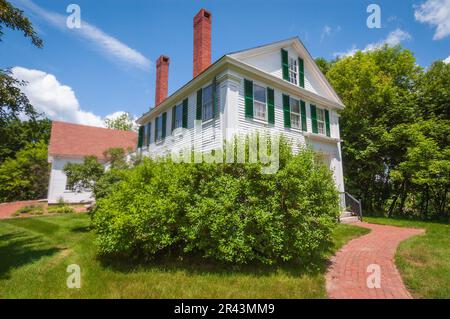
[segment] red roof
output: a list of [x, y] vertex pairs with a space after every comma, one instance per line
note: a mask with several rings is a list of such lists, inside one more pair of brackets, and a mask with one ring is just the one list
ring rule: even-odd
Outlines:
[[110, 148], [123, 148], [126, 152], [130, 149], [135, 150], [138, 136], [136, 132], [109, 129], [82, 125], [56, 121], [52, 121], [52, 125], [50, 141], [48, 150], [49, 156], [55, 156], [74, 157], [81, 158], [89, 155], [93, 155], [100, 159], [104, 159], [103, 152]]

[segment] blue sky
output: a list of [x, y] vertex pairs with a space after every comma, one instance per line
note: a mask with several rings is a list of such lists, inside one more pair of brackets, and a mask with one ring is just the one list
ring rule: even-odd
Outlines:
[[[212, 57], [214, 61], [227, 53], [295, 36], [299, 36], [314, 57], [321, 56], [331, 60], [338, 54], [350, 53], [357, 49], [370, 49], [382, 43], [394, 44], [399, 43], [413, 51], [419, 65], [426, 67], [433, 61], [447, 59], [450, 55], [450, 0], [382, 1], [331, 0], [277, 1], [248, 0], [196, 1], [169, 0], [163, 1], [124, 0], [10, 0], [28, 15], [44, 41], [44, 49], [36, 49], [20, 33], [8, 30], [0, 43], [0, 68], [19, 67], [14, 69], [16, 76], [29, 81], [30, 87], [25, 91], [33, 104], [53, 118], [88, 124], [101, 125], [102, 118], [118, 111], [127, 111], [134, 115], [140, 115], [151, 107], [154, 101], [155, 69], [154, 63], [160, 54], [169, 55], [171, 59], [169, 79], [169, 95], [192, 78], [193, 17], [202, 6], [212, 12]], [[82, 29], [68, 29], [65, 24], [67, 5], [77, 3], [81, 9]], [[369, 29], [366, 24], [367, 16], [366, 7], [372, 3], [378, 4], [381, 9], [381, 29]]]

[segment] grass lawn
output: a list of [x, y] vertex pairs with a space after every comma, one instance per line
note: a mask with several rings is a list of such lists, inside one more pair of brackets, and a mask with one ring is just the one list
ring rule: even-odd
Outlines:
[[374, 223], [385, 224], [396, 226], [427, 229], [425, 235], [421, 236], [415, 236], [401, 243], [396, 254], [396, 264], [407, 287], [416, 298], [450, 298], [450, 225], [446, 223], [421, 222], [395, 219], [365, 217], [365, 221]]
[[[39, 217], [4, 220], [0, 221], [0, 298], [322, 298], [326, 298], [324, 274], [326, 270], [326, 260], [320, 261], [315, 269], [305, 270], [298, 266], [268, 267], [254, 265], [238, 268], [216, 265], [199, 260], [160, 261], [145, 265], [124, 264], [120, 265], [108, 263], [96, 258], [96, 249], [93, 243], [94, 235], [89, 227], [90, 221], [87, 214], [69, 214], [64, 216]], [[345, 225], [339, 225], [333, 234], [335, 251], [350, 239], [366, 233], [366, 229]], [[81, 268], [81, 289], [68, 289], [66, 285], [67, 274], [66, 267], [70, 264], [78, 264]]]

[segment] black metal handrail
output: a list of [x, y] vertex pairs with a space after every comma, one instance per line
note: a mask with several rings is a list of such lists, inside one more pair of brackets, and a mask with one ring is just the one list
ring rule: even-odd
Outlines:
[[362, 221], [363, 217], [362, 216], [362, 207], [361, 200], [356, 199], [355, 197], [350, 194], [346, 192], [342, 192], [339, 194], [343, 194], [345, 197], [345, 206], [347, 209], [349, 211], [357, 215], [360, 221]]

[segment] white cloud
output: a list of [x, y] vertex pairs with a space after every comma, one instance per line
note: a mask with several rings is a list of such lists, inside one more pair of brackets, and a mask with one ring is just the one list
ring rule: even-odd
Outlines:
[[54, 26], [62, 30], [71, 32], [75, 35], [87, 40], [96, 48], [100, 50], [106, 55], [113, 58], [144, 70], [148, 70], [150, 68], [151, 62], [138, 51], [129, 47], [117, 39], [107, 34], [97, 27], [84, 21], [81, 15], [81, 28], [69, 29], [66, 24], [66, 16], [44, 9], [30, 0], [18, 0], [19, 3], [26, 7], [38, 16]]
[[[36, 108], [38, 112], [43, 112], [48, 117], [53, 120], [59, 120], [74, 123], [102, 127], [104, 126], [104, 121], [102, 117], [88, 111], [81, 109], [80, 105], [72, 88], [59, 82], [54, 75], [38, 70], [29, 69], [17, 66], [12, 69], [13, 76], [18, 79], [27, 82], [27, 85], [21, 88], [23, 92], [28, 98], [31, 104]], [[116, 112], [106, 117], [116, 116], [121, 112]]]
[[442, 61], [445, 62], [443, 63], [449, 64], [450, 62], [450, 56], [448, 57]]
[[428, 0], [419, 6], [415, 6], [415, 10], [414, 15], [416, 20], [422, 23], [426, 23], [433, 26], [436, 26], [436, 30], [433, 39], [438, 40], [442, 39], [450, 35], [450, 0]]
[[321, 38], [321, 43], [325, 37], [330, 35], [331, 33], [331, 27], [330, 27], [327, 25], [325, 25], [322, 31]]
[[320, 41], [321, 42], [327, 37], [328, 37], [336, 33], [341, 31], [341, 28], [342, 27], [338, 26], [334, 29], [331, 27], [327, 25], [325, 25], [322, 30]]
[[[386, 44], [389, 46], [394, 46], [399, 44], [404, 41], [411, 39], [411, 35], [407, 32], [397, 28], [397, 29], [389, 33], [386, 38], [378, 42], [369, 44], [363, 49], [360, 51], [365, 52], [375, 50], [381, 47]], [[336, 57], [344, 57], [353, 56], [356, 52], [360, 50], [354, 45], [351, 49], [345, 52], [340, 52], [332, 53]]]

